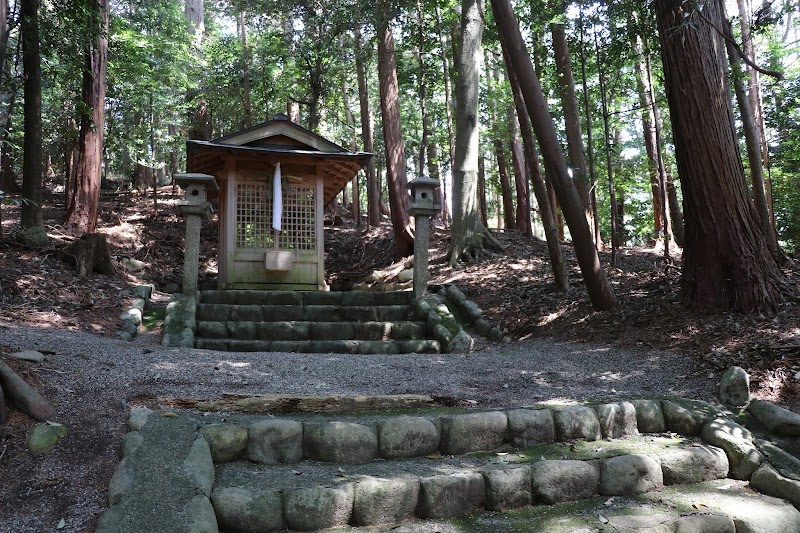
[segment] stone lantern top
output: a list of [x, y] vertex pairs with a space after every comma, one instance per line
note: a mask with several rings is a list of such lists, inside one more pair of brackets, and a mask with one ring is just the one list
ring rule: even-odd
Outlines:
[[416, 178], [407, 184], [411, 194], [411, 202], [408, 210], [411, 215], [416, 216], [431, 216], [440, 210], [441, 206], [435, 203], [435, 191], [440, 185], [439, 180], [430, 178], [425, 176], [421, 176]]

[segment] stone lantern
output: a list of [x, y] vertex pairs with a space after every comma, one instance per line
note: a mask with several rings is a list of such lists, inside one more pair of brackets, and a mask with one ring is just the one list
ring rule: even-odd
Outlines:
[[438, 180], [422, 176], [408, 183], [411, 199], [408, 211], [415, 219], [414, 263], [413, 278], [413, 290], [415, 299], [422, 297], [427, 289], [428, 273], [428, 257], [430, 222], [430, 217], [438, 212], [442, 207], [435, 202], [435, 191], [440, 185]]
[[201, 221], [211, 213], [211, 206], [207, 200], [208, 192], [217, 192], [219, 188], [214, 177], [206, 174], [189, 173], [187, 174], [174, 174], [175, 181], [185, 192], [184, 200], [178, 203], [180, 211], [186, 218], [186, 230], [182, 294], [194, 298], [196, 298], [199, 260]]

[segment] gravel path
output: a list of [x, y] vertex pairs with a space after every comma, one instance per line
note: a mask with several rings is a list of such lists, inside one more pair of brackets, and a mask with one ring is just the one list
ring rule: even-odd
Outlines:
[[66, 532], [92, 531], [96, 517], [104, 508], [107, 483], [120, 457], [120, 440], [125, 431], [125, 407], [140, 405], [156, 406], [161, 397], [219, 398], [223, 392], [290, 394], [426, 394], [475, 401], [477, 407], [510, 407], [548, 400], [620, 399], [665, 395], [712, 400], [715, 383], [686, 356], [659, 351], [621, 349], [606, 345], [574, 344], [541, 339], [485, 346], [470, 355], [364, 355], [252, 353], [229, 353], [159, 347], [156, 334], [142, 335], [130, 343], [84, 333], [61, 330], [0, 326], [0, 345], [47, 352], [45, 363], [27, 366], [30, 378], [55, 405], [60, 421], [68, 426], [71, 433], [48, 456], [32, 457], [24, 450], [24, 433], [33, 423], [15, 414], [9, 426], [17, 432], [0, 445], [0, 479], [13, 481], [0, 494], [1, 531], [36, 532], [54, 529], [63, 517]]

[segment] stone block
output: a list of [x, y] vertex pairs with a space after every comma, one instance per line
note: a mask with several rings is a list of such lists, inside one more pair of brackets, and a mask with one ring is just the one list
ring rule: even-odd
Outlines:
[[795, 436], [800, 435], [800, 415], [788, 410], [782, 408], [769, 402], [758, 400], [753, 400], [748, 407], [748, 411], [772, 433], [783, 435]]
[[634, 400], [630, 402], [635, 406], [638, 431], [642, 433], [662, 433], [666, 431], [664, 416], [662, 408], [661, 401], [657, 400]]
[[354, 489], [353, 514], [353, 523], [358, 526], [365, 526], [396, 523], [413, 518], [417, 503], [420, 484], [418, 479], [388, 479], [365, 477], [357, 482]]
[[26, 446], [29, 452], [34, 455], [43, 455], [49, 452], [67, 435], [68, 431], [67, 427], [61, 424], [47, 422], [35, 426], [29, 433], [26, 440]]
[[532, 501], [531, 475], [529, 466], [522, 467], [500, 468], [483, 471], [486, 494], [486, 509], [493, 511], [503, 511], [522, 507], [530, 505]]
[[306, 306], [302, 308], [302, 316], [301, 320], [311, 322], [336, 322], [344, 320], [350, 320], [357, 321], [358, 319], [349, 315], [354, 309], [347, 309], [337, 306], [321, 305], [319, 306]]
[[468, 516], [483, 506], [485, 499], [485, 486], [483, 476], [479, 473], [457, 473], [424, 478], [420, 480], [420, 490], [417, 511], [420, 518], [440, 519], [461, 517]]
[[469, 452], [493, 450], [501, 446], [507, 429], [508, 423], [505, 413], [499, 412], [485, 412], [459, 415], [443, 419], [442, 452], [450, 454], [463, 454]]
[[351, 422], [334, 421], [319, 423], [306, 423], [304, 434], [304, 449], [307, 457], [322, 461], [350, 464], [364, 464], [373, 461], [378, 455], [378, 438], [376, 430], [372, 427]]
[[308, 295], [297, 291], [266, 291], [263, 296], [260, 302], [254, 302], [256, 303], [260, 303], [277, 306], [300, 306], [308, 302], [304, 302], [304, 298]]
[[557, 436], [560, 441], [579, 440], [585, 440], [592, 441], [601, 439], [602, 435], [600, 430], [599, 421], [594, 410], [590, 407], [586, 406], [572, 406], [553, 410], [554, 419]]
[[746, 371], [742, 367], [734, 366], [727, 369], [722, 375], [719, 386], [719, 399], [722, 404], [730, 406], [739, 407], [747, 405], [750, 398], [749, 383], [749, 377]]
[[230, 322], [259, 322], [265, 319], [262, 306], [260, 305], [237, 305], [232, 307], [230, 314]]
[[509, 440], [514, 447], [521, 448], [526, 448], [545, 443], [551, 443], [555, 441], [555, 427], [552, 412], [548, 409], [540, 409], [536, 410], [528, 409], [515, 409], [507, 412]]
[[144, 407], [133, 407], [130, 412], [128, 422], [129, 428], [133, 431], [137, 431], [143, 428], [153, 411], [151, 409]]
[[674, 533], [736, 533], [736, 525], [731, 517], [722, 515], [694, 515], [692, 516], [685, 516], [677, 518], [673, 523]]
[[595, 406], [595, 410], [598, 418], [603, 438], [618, 438], [638, 435], [636, 410], [633, 404], [629, 402], [622, 402], [613, 404], [604, 404]]
[[123, 498], [132, 491], [135, 480], [135, 468], [133, 462], [129, 461], [125, 456], [117, 466], [110, 480], [107, 493], [109, 505], [113, 506], [122, 501]]
[[426, 326], [428, 331], [433, 331], [436, 326], [441, 324], [442, 320], [439, 314], [434, 310], [428, 312], [426, 319]]
[[657, 454], [657, 458], [661, 465], [663, 476], [664, 485], [693, 484], [728, 477], [729, 465], [727, 456], [720, 448], [709, 446], [696, 446], [689, 448], [670, 450]]
[[191, 499], [184, 507], [184, 516], [186, 516], [188, 521], [188, 533], [218, 533], [219, 531], [214, 509], [208, 497], [202, 495], [198, 495]]
[[389, 418], [381, 424], [379, 433], [380, 453], [381, 457], [390, 459], [428, 455], [436, 451], [439, 447], [441, 437], [439, 429], [432, 421], [427, 418], [421, 417], [402, 416]]
[[391, 341], [358, 341], [355, 346], [354, 353], [367, 354], [396, 354], [401, 353], [401, 346], [399, 342]]
[[754, 443], [758, 449], [771, 465], [774, 468], [782, 475], [795, 480], [800, 480], [800, 458], [797, 457], [770, 442], [759, 439], [754, 439]]
[[123, 457], [129, 456], [135, 453], [138, 448], [143, 444], [144, 438], [140, 432], [136, 431], [129, 432], [123, 437], [122, 450]]
[[268, 492], [255, 492], [239, 487], [228, 487], [213, 491], [211, 499], [219, 526], [222, 530], [237, 531], [244, 531], [256, 533], [265, 533], [283, 530], [286, 526], [283, 514], [281, 495], [280, 491]]
[[661, 402], [664, 415], [666, 429], [684, 436], [698, 436], [703, 425], [702, 420], [698, 420], [690, 410], [686, 409], [671, 401], [665, 400]]
[[[208, 321], [218, 321], [223, 322], [230, 321], [233, 308], [234, 307], [222, 304], [202, 304], [197, 307], [197, 320]], [[168, 306], [167, 312], [170, 312], [171, 302]]]
[[350, 306], [362, 306], [366, 307], [375, 305], [375, 298], [374, 293], [366, 291], [348, 291], [342, 293], [341, 300], [341, 305]]
[[312, 340], [342, 340], [353, 339], [354, 335], [354, 327], [352, 323], [344, 322], [311, 322], [309, 329], [309, 338]]
[[474, 326], [479, 335], [483, 336], [487, 336], [492, 326], [490, 322], [484, 318], [480, 318], [475, 321], [473, 326]]
[[301, 424], [297, 421], [282, 419], [273, 419], [256, 422], [250, 425], [248, 429], [247, 452], [248, 459], [255, 462], [272, 465], [299, 462], [303, 457], [303, 429]]
[[453, 335], [446, 327], [441, 324], [437, 324], [434, 328], [433, 331], [434, 338], [444, 345], [446, 345], [453, 339]]
[[131, 295], [135, 296], [135, 297], [147, 300], [151, 299], [154, 288], [153, 285], [147, 284], [149, 285], [140, 285], [132, 287], [130, 290]]
[[398, 322], [391, 325], [391, 338], [398, 340], [412, 340], [424, 338], [425, 334], [424, 327], [420, 324], [412, 322]]
[[283, 340], [288, 341], [305, 340], [310, 338], [310, 324], [305, 322], [278, 321], [280, 322], [260, 322], [256, 324], [256, 333], [258, 339], [265, 340]]
[[474, 339], [463, 329], [459, 329], [457, 332], [447, 344], [447, 353], [471, 353], [474, 346]]
[[432, 340], [423, 339], [419, 340], [412, 340], [396, 341], [395, 343], [398, 347], [399, 353], [423, 353], [428, 354], [441, 353], [441, 346], [438, 340]]
[[774, 468], [769, 463], [765, 461], [756, 469], [751, 478], [750, 483], [753, 488], [764, 494], [784, 499], [789, 501], [796, 507], [800, 507], [800, 481], [783, 476]]
[[317, 487], [294, 490], [284, 495], [284, 512], [286, 521], [290, 529], [302, 531], [313, 531], [330, 528], [347, 526], [352, 514], [354, 497], [354, 484], [348, 483], [337, 487]]
[[237, 458], [245, 449], [248, 443], [248, 429], [236, 424], [221, 423], [204, 426], [200, 429], [200, 434], [205, 438], [209, 445], [214, 463], [223, 463], [231, 461]]
[[753, 437], [749, 430], [725, 418], [718, 418], [707, 423], [702, 427], [701, 437], [708, 443], [724, 450], [728, 458], [730, 468], [729, 476], [737, 479], [748, 480], [763, 460], [763, 456], [753, 444]]
[[483, 317], [483, 313], [481, 309], [475, 302], [467, 300], [462, 304], [461, 309], [465, 317], [468, 324], [473, 324], [479, 320]]
[[227, 323], [227, 330], [229, 338], [240, 340], [256, 339], [256, 322], [248, 321], [244, 321], [236, 322], [232, 321]]
[[464, 303], [467, 299], [463, 292], [459, 288], [454, 285], [450, 285], [446, 290], [446, 295], [449, 300], [454, 302], [460, 304]]
[[531, 468], [532, 486], [535, 499], [548, 504], [586, 499], [599, 495], [600, 465], [595, 461], [561, 460], [549, 460], [534, 463]]
[[660, 464], [654, 459], [646, 455], [630, 454], [606, 459], [601, 462], [600, 493], [604, 495], [614, 496], [631, 495], [662, 490], [664, 485], [663, 476]]
[[195, 439], [182, 465], [184, 471], [193, 482], [198, 492], [206, 496], [210, 496], [213, 486], [215, 478], [215, 468], [208, 442], [202, 436]]
[[200, 337], [214, 339], [224, 339], [228, 338], [228, 330], [225, 322], [207, 321], [202, 321], [197, 323], [197, 336]]

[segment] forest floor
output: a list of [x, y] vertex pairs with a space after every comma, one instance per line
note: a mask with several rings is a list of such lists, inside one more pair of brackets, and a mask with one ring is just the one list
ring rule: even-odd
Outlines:
[[[444, 262], [449, 233], [443, 228], [434, 228], [431, 246], [431, 283], [458, 285], [511, 340], [536, 338], [602, 344], [612, 347], [664, 351], [690, 356], [696, 363], [685, 380], [709, 395], [723, 370], [732, 365], [743, 366], [751, 375], [753, 394], [800, 412], [800, 304], [788, 301], [774, 315], [704, 314], [687, 310], [680, 304], [680, 256], [666, 263], [662, 251], [645, 248], [623, 248], [615, 269], [608, 266], [610, 255], [603, 252], [601, 258], [621, 304], [615, 310], [601, 313], [591, 308], [570, 246], [563, 246], [570, 282], [569, 290], [558, 292], [553, 287], [545, 243], [521, 237], [514, 232], [496, 232], [506, 251], [451, 270]], [[98, 230], [106, 235], [116, 267], [117, 276], [92, 275], [82, 280], [60, 259], [55, 248], [43, 250], [29, 248], [17, 242], [19, 208], [0, 205], [0, 352], [36, 348], [4, 342], [3, 331], [18, 325], [88, 332], [92, 336], [118, 338], [120, 313], [129, 305], [119, 292], [141, 283], [154, 283], [162, 303], [181, 281], [184, 222], [175, 207], [176, 198], [169, 187], [160, 190], [156, 212], [152, 197], [133, 193], [103, 193]], [[78, 383], [59, 401], [83, 423], [84, 440], [76, 438], [70, 448], [55, 449], [46, 460], [72, 463], [83, 479], [72, 482], [22, 464], [26, 456], [19, 437], [26, 434], [33, 422], [15, 412], [0, 430], [0, 477], [14, 482], [6, 486], [14, 506], [35, 506], [53, 524], [69, 506], [57, 495], [78, 485], [94, 487], [85, 501], [95, 501], [105, 488], [118, 458], [116, 452], [123, 430], [118, 398], [106, 402], [77, 397], [83, 388]], [[345, 291], [377, 270], [386, 271], [398, 266], [389, 220], [377, 229], [358, 228], [344, 211], [326, 219], [326, 268], [332, 289]], [[213, 218], [203, 225], [200, 283], [213, 287], [216, 271], [217, 221]], [[73, 239], [60, 227], [64, 214], [55, 197], [44, 200], [44, 219], [48, 233], [63, 243]], [[55, 389], [48, 380], [50, 370], [54, 380], [66, 380], [71, 369], [67, 366], [23, 373], [35, 387], [52, 393]], [[126, 257], [142, 261], [147, 267], [134, 275], [122, 266]], [[800, 287], [800, 266], [785, 270], [791, 284]], [[92, 517], [97, 511], [87, 503], [81, 516]], [[68, 525], [66, 531], [84, 531], [85, 521], [79, 526]], [[8, 359], [10, 366], [24, 372], [26, 367]], [[13, 471], [6, 477], [2, 472], [15, 460]], [[25, 483], [24, 476], [37, 477], [36, 484]], [[89, 350], [76, 355], [94, 360]], [[113, 365], [98, 369], [113, 372]]]
[[[618, 255], [616, 268], [609, 268], [610, 253], [601, 252], [601, 259], [621, 304], [613, 311], [597, 312], [590, 305], [571, 246], [561, 246], [568, 266], [569, 289], [558, 292], [553, 285], [545, 243], [513, 232], [495, 232], [505, 248], [504, 254], [489, 255], [453, 270], [443, 261], [449, 241], [449, 230], [434, 227], [431, 243], [431, 283], [455, 283], [484, 310], [485, 315], [512, 339], [543, 337], [582, 342], [600, 341], [621, 346], [637, 345], [695, 355], [701, 368], [712, 375], [734, 364], [746, 368], [759, 396], [800, 407], [800, 304], [788, 301], [774, 314], [698, 313], [686, 309], [680, 302], [680, 253], [665, 261], [662, 248], [623, 248]], [[103, 336], [117, 336], [124, 301], [117, 294], [131, 284], [154, 283], [157, 289], [167, 292], [181, 282], [184, 223], [176, 209], [171, 187], [160, 189], [157, 210], [151, 195], [131, 193], [103, 193], [98, 230], [107, 236], [113, 259], [131, 258], [147, 263], [147, 269], [135, 275], [118, 265], [116, 277], [94, 275], [82, 280], [50, 250], [32, 250], [10, 238], [18, 229], [18, 207], [0, 206], [0, 323], [46, 324], [63, 329], [81, 329]], [[390, 225], [387, 219], [379, 228], [357, 228], [346, 210], [326, 219], [326, 269], [332, 289], [348, 289], [377, 270], [385, 270], [397, 261]], [[203, 225], [200, 283], [213, 286], [216, 269], [217, 222], [215, 216]], [[45, 204], [44, 219], [49, 234], [66, 241], [73, 239], [60, 228], [64, 213], [52, 198]], [[785, 271], [792, 286], [800, 287], [800, 262]]]

